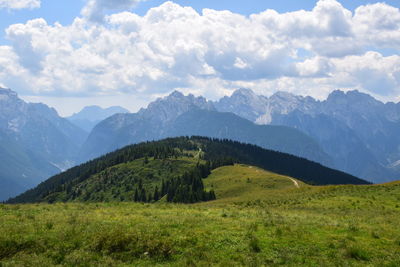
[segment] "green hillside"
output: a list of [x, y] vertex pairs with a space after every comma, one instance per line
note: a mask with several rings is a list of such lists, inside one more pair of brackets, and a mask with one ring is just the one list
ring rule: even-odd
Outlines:
[[155, 142], [148, 142], [126, 147], [71, 169], [49, 179], [33, 189], [8, 201], [12, 203], [51, 202], [60, 201], [129, 201], [152, 202], [163, 198], [170, 202], [179, 202], [190, 203], [209, 200], [215, 198], [212, 188], [208, 191], [204, 189], [202, 178], [206, 178], [212, 170], [219, 167], [236, 163], [250, 164], [277, 173], [290, 176], [310, 184], [369, 184], [367, 182], [345, 173], [328, 168], [314, 162], [287, 154], [263, 149], [257, 146], [226, 140], [222, 140], [199, 137], [182, 137], [166, 139]]
[[150, 204], [115, 201], [104, 203], [76, 202], [72, 203], [0, 205], [0, 266], [399, 266], [400, 262], [400, 204], [400, 182], [382, 185], [359, 185], [311, 186], [286, 176], [275, 174], [253, 166], [236, 164], [217, 168], [203, 181], [207, 189], [213, 188], [217, 196], [216, 201], [185, 205], [160, 202]]
[[302, 182], [298, 181], [290, 177], [284, 176], [269, 172], [253, 166], [238, 164], [234, 166], [226, 166], [215, 169], [210, 176], [206, 179], [204, 181], [207, 188], [215, 190], [217, 197], [217, 201], [213, 204], [226, 203], [241, 203], [247, 201], [273, 199], [283, 194], [294, 194], [297, 189], [301, 187], [302, 188], [307, 185]]
[[[82, 181], [72, 181], [63, 185], [60, 189], [46, 195], [44, 199], [49, 202], [62, 201], [89, 201], [93, 202], [114, 201], [127, 201], [146, 202], [157, 201], [167, 192], [161, 192], [166, 183], [177, 177], [180, 177], [189, 171], [195, 169], [197, 165], [204, 162], [192, 157], [177, 157], [175, 158], [158, 159], [150, 158], [142, 158], [125, 163], [121, 163], [105, 169], [97, 174], [92, 175], [88, 178]], [[154, 194], [159, 195], [154, 200]]]

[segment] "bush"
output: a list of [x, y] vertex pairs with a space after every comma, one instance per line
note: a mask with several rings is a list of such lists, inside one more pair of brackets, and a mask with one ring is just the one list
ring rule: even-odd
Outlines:
[[368, 261], [370, 258], [370, 257], [366, 251], [361, 249], [362, 248], [355, 247], [351, 247], [347, 249], [348, 256], [351, 258], [358, 260]]
[[255, 253], [257, 253], [261, 252], [260, 242], [258, 238], [253, 235], [252, 235], [250, 239], [249, 246], [251, 251]]

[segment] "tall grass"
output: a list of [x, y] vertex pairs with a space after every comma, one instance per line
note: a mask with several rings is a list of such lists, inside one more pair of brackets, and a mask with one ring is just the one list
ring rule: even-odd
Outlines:
[[[163, 203], [149, 204], [127, 203], [72, 203], [17, 205], [0, 205], [0, 266], [217, 266], [400, 266], [400, 209], [396, 206], [400, 192], [399, 184], [368, 186], [340, 186], [312, 187], [301, 183], [298, 190], [287, 177], [279, 176], [254, 168], [238, 165], [218, 169], [205, 181], [209, 186], [213, 185], [218, 197], [217, 201], [192, 205], [178, 205]], [[247, 178], [251, 178], [251, 183], [247, 183]]]

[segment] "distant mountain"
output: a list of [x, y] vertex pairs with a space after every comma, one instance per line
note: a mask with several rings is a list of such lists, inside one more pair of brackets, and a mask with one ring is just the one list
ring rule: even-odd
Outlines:
[[317, 142], [307, 135], [291, 127], [281, 126], [257, 125], [232, 113], [212, 111], [197, 109], [193, 109], [179, 116], [168, 128], [168, 136], [191, 136], [195, 135], [202, 136], [206, 136], [215, 138], [235, 140], [242, 142], [253, 144], [266, 148], [291, 154], [318, 162], [326, 166], [334, 166], [331, 158], [322, 150]]
[[400, 179], [400, 172], [396, 164], [400, 159], [400, 103], [383, 103], [366, 94], [355, 91], [350, 91], [346, 93], [339, 91], [333, 91], [325, 101], [318, 101], [310, 97], [297, 96], [286, 92], [279, 92], [269, 97], [256, 95], [250, 89], [239, 89], [229, 97], [225, 97], [214, 104], [218, 111], [231, 112], [261, 125], [282, 125], [297, 128], [315, 139], [334, 161], [335, 166], [341, 170], [375, 182], [382, 182], [396, 179]]
[[314, 162], [288, 154], [263, 149], [254, 145], [245, 144], [228, 140], [222, 140], [200, 137], [180, 137], [167, 139], [155, 142], [147, 142], [126, 147], [70, 169], [49, 179], [38, 186], [10, 200], [9, 203], [16, 203], [84, 201], [131, 201], [150, 202], [164, 199], [170, 202], [179, 202], [190, 203], [215, 199], [210, 192], [204, 191], [204, 186], [201, 179], [207, 177], [213, 169], [235, 163], [251, 164], [270, 171], [295, 178], [307, 183], [319, 185], [334, 184], [369, 184], [367, 182], [345, 173], [328, 168]]
[[117, 114], [99, 123], [93, 130], [81, 150], [80, 157], [82, 162], [99, 156], [127, 145], [152, 140], [156, 140], [168, 137], [187, 135], [199, 135], [222, 138], [228, 138], [235, 140], [259, 145], [266, 148], [289, 153], [326, 164], [333, 167], [332, 161], [313, 139], [298, 130], [287, 127], [273, 126], [258, 126], [251, 122], [236, 115], [217, 112], [211, 102], [202, 97], [186, 96], [178, 92], [173, 92], [170, 96], [157, 100], [149, 105], [147, 109], [142, 109], [136, 114]]
[[8, 89], [0, 88], [0, 192], [0, 200], [3, 200], [39, 183], [49, 176], [66, 169], [72, 166], [76, 160], [76, 155], [79, 148], [86, 138], [85, 132], [72, 124], [67, 120], [60, 117], [55, 110], [43, 104], [37, 104], [27, 103], [20, 99], [15, 92]]
[[128, 110], [118, 106], [114, 106], [107, 108], [102, 108], [98, 106], [88, 106], [83, 108], [80, 112], [76, 113], [69, 117], [67, 117], [68, 120], [77, 126], [89, 133], [95, 125], [106, 118], [118, 113], [129, 113]]

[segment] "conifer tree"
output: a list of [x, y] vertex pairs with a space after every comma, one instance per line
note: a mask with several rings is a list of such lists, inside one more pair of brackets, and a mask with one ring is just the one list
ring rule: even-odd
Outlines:
[[147, 197], [146, 192], [144, 188], [141, 189], [140, 197], [140, 201], [143, 202], [147, 202]]
[[138, 184], [139, 191], [140, 190], [142, 190], [143, 186], [143, 182], [141, 178], [140, 177]]
[[135, 202], [139, 202], [139, 195], [137, 187], [135, 190], [134, 196], [134, 200]]
[[216, 196], [214, 190], [212, 190], [214, 189], [210, 190], [208, 200], [216, 200]]
[[154, 192], [154, 196], [153, 197], [154, 201], [158, 201], [160, 197], [159, 198], [159, 193], [158, 188], [156, 185]]
[[164, 179], [162, 179], [161, 194], [161, 196], [164, 196], [167, 192], [166, 184], [165, 183]]

